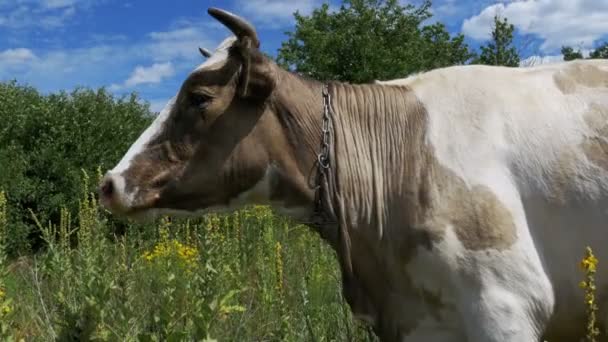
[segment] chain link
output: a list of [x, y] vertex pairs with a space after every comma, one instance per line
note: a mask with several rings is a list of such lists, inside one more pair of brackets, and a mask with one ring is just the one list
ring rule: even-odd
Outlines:
[[324, 105], [322, 123], [322, 136], [321, 151], [318, 156], [319, 166], [324, 169], [328, 169], [330, 167], [329, 150], [330, 126], [330, 110], [331, 96], [329, 93], [327, 85], [324, 85], [322, 93], [323, 95], [323, 101]]
[[328, 219], [327, 213], [323, 204], [323, 198], [327, 196], [330, 180], [328, 179], [330, 171], [330, 150], [331, 126], [332, 124], [330, 116], [331, 114], [330, 110], [331, 100], [327, 85], [323, 85], [322, 93], [323, 97], [323, 112], [321, 129], [322, 131], [321, 148], [319, 153], [317, 156], [317, 173], [315, 179], [315, 194], [313, 215], [311, 219], [311, 222], [322, 230], [322, 227], [329, 222]]

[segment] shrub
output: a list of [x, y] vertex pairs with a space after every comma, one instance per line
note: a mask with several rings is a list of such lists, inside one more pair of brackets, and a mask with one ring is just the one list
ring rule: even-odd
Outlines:
[[106, 169], [113, 166], [150, 122], [152, 117], [147, 105], [139, 103], [136, 94], [126, 98], [116, 99], [105, 90], [77, 89], [70, 93], [62, 92], [43, 96], [33, 88], [10, 82], [0, 84], [0, 189], [7, 191], [10, 210], [8, 239], [9, 254], [13, 255], [27, 252], [32, 241], [32, 235], [36, 235], [35, 227], [27, 208], [32, 209], [42, 222], [59, 222], [60, 208], [65, 207], [72, 213], [76, 213], [81, 168], [92, 174], [96, 167]]

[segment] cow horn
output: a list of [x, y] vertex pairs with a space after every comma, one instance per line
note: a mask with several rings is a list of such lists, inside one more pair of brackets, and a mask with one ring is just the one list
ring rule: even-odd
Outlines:
[[240, 41], [243, 37], [248, 37], [252, 42], [254, 47], [259, 48], [260, 44], [254, 27], [248, 22], [244, 19], [234, 14], [227, 11], [212, 7], [208, 9], [208, 13], [223, 24], [233, 32]]
[[212, 54], [210, 51], [204, 48], [198, 47], [199, 51], [205, 58], [209, 58]]

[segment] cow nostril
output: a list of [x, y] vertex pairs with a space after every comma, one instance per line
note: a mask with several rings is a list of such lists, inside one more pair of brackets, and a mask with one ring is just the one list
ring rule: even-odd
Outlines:
[[108, 198], [112, 196], [114, 192], [114, 184], [111, 178], [108, 178], [104, 180], [100, 188], [100, 191], [103, 196]]

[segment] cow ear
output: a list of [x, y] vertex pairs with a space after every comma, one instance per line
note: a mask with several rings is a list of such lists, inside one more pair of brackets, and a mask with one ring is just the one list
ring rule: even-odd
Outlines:
[[234, 50], [238, 55], [242, 62], [238, 82], [238, 91], [240, 96], [244, 98], [261, 99], [268, 97], [274, 88], [276, 83], [275, 75], [273, 71], [272, 64], [254, 44], [256, 43], [246, 37], [238, 41], [233, 46]]
[[237, 38], [230, 51], [242, 60], [241, 71], [239, 77], [238, 91], [240, 96], [244, 98], [264, 98], [268, 96], [274, 87], [275, 82], [272, 76], [272, 67], [268, 61], [259, 50], [260, 44], [256, 31], [252, 24], [240, 17], [227, 11], [216, 8], [209, 8], [208, 13], [227, 27]]

